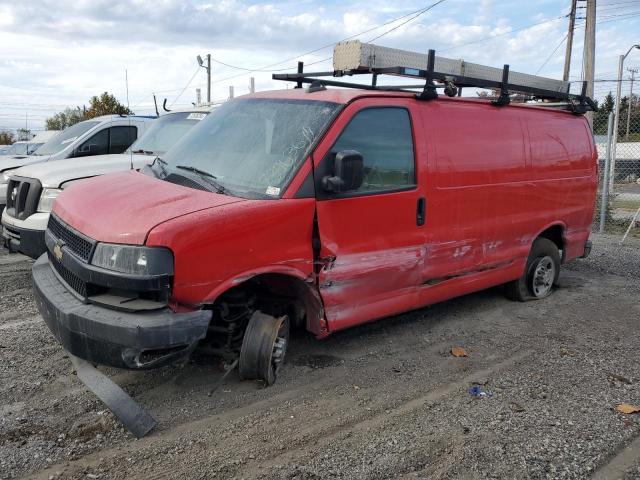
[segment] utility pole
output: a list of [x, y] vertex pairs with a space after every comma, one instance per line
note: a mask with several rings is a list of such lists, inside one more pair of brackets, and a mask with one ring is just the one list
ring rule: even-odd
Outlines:
[[567, 42], [565, 56], [564, 70], [563, 77], [563, 81], [568, 81], [569, 79], [572, 51], [573, 37], [575, 22], [576, 12], [576, 8], [577, 0], [572, 0], [571, 9], [569, 16], [569, 20]]
[[197, 60], [200, 67], [205, 68], [207, 75], [207, 104], [210, 104], [211, 100], [211, 55], [207, 53], [207, 62], [205, 67], [204, 62], [200, 55], [197, 56]]
[[250, 93], [255, 93], [255, 79], [254, 77], [250, 77], [250, 84], [249, 89]]
[[211, 100], [211, 55], [207, 53], [207, 69], [206, 67], [207, 73], [207, 103], [210, 104]]
[[631, 73], [630, 90], [629, 98], [628, 103], [628, 115], [626, 129], [626, 133], [625, 137], [628, 141], [629, 138], [631, 114], [633, 105], [633, 86], [635, 78], [635, 74], [639, 72], [637, 68], [628, 68], [627, 70]]
[[[595, 28], [596, 22], [596, 0], [586, 0], [586, 15], [585, 38], [584, 43], [585, 47], [584, 56], [584, 78], [587, 83], [586, 94], [588, 97], [593, 98], [594, 88], [595, 56], [595, 48], [596, 32]], [[589, 111], [586, 116], [591, 126], [593, 125], [593, 112]]]

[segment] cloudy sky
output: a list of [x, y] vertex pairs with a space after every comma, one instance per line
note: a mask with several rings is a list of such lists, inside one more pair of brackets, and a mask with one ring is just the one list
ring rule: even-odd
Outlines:
[[[213, 58], [213, 99], [225, 99], [232, 85], [237, 95], [248, 93], [249, 77], [254, 76], [258, 90], [284, 87], [271, 80], [270, 70], [295, 69], [296, 61], [315, 62], [318, 70], [330, 68], [331, 44], [348, 37], [369, 41], [377, 36], [376, 44], [421, 51], [434, 47], [439, 55], [498, 66], [508, 62], [513, 70], [555, 77], [561, 77], [570, 0], [447, 0], [408, 22], [418, 12], [436, 1], [420, 0], [353, 0], [333, 1], [307, 0], [272, 2], [241, 0], [200, 1], [164, 0], [19, 0], [0, 0], [0, 111], [0, 129], [28, 126], [34, 130], [43, 129], [44, 119], [63, 108], [85, 105], [89, 97], [108, 90], [126, 105], [125, 69], [128, 73], [130, 107], [138, 114], [153, 113], [153, 93], [177, 107], [195, 101], [195, 89], [201, 87], [205, 96], [206, 72], [197, 65], [196, 56], [210, 53]], [[640, 0], [598, 0], [596, 79], [616, 78], [618, 56], [640, 40]], [[581, 78], [585, 9], [579, 9], [571, 74], [574, 81]], [[629, 55], [626, 66], [640, 66], [640, 50]], [[613, 88], [613, 83], [597, 83], [596, 98]]]

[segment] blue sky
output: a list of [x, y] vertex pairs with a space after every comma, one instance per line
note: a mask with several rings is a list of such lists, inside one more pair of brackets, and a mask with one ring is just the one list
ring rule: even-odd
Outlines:
[[[233, 0], [210, 2], [186, 2], [178, 0], [115, 2], [111, 0], [27, 0], [20, 2], [0, 0], [0, 44], [5, 46], [0, 53], [0, 128], [15, 128], [27, 124], [35, 130], [43, 128], [44, 118], [66, 107], [86, 104], [89, 97], [104, 91], [112, 92], [126, 104], [125, 68], [129, 79], [129, 102], [136, 113], [150, 113], [153, 109], [152, 93], [176, 106], [195, 102], [195, 87], [205, 88], [205, 71], [197, 67], [195, 56], [210, 53], [217, 60], [240, 68], [255, 69], [278, 63], [270, 69], [294, 69], [298, 58], [310, 64], [331, 56], [331, 47], [305, 55], [300, 55], [370, 29], [358, 38], [365, 41], [383, 34], [376, 44], [423, 51], [434, 47], [439, 55], [497, 66], [509, 63], [513, 70], [560, 78], [563, 64], [569, 0], [516, 1], [512, 0], [447, 0], [407, 24], [399, 26], [409, 16], [395, 22], [390, 21], [427, 6], [434, 1], [314, 1], [257, 2]], [[616, 76], [618, 56], [640, 40], [640, 0], [598, 0], [596, 78], [612, 80]], [[258, 90], [282, 88], [267, 72], [250, 72], [216, 63], [213, 67], [213, 99], [226, 99], [231, 85], [237, 95], [248, 92], [249, 76], [255, 76]], [[577, 20], [571, 80], [581, 80], [584, 20]], [[596, 83], [596, 98], [614, 88], [612, 83]], [[627, 66], [640, 66], [640, 50], [629, 55]], [[319, 69], [331, 68], [330, 60], [313, 66]], [[577, 17], [584, 17], [584, 9], [580, 9]]]

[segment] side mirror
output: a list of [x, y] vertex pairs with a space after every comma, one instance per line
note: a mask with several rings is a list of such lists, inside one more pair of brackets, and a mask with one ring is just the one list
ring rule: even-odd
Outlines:
[[322, 180], [322, 186], [327, 192], [338, 193], [356, 190], [362, 185], [364, 174], [364, 167], [363, 156], [358, 152], [354, 150], [345, 150], [337, 153], [334, 162], [334, 176], [325, 176]]
[[98, 145], [92, 144], [84, 144], [77, 148], [75, 156], [85, 156], [89, 155], [96, 150], [97, 146]]

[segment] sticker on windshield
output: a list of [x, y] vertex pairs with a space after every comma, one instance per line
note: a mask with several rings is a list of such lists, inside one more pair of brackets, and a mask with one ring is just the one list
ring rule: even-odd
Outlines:
[[61, 144], [64, 144], [72, 142], [78, 138], [77, 136], [70, 138], [61, 142]]
[[194, 120], [201, 120], [205, 118], [207, 114], [203, 113], [190, 113], [187, 117], [187, 119]]
[[280, 187], [268, 186], [266, 190], [266, 194], [269, 195], [274, 196], [278, 196], [280, 193]]

